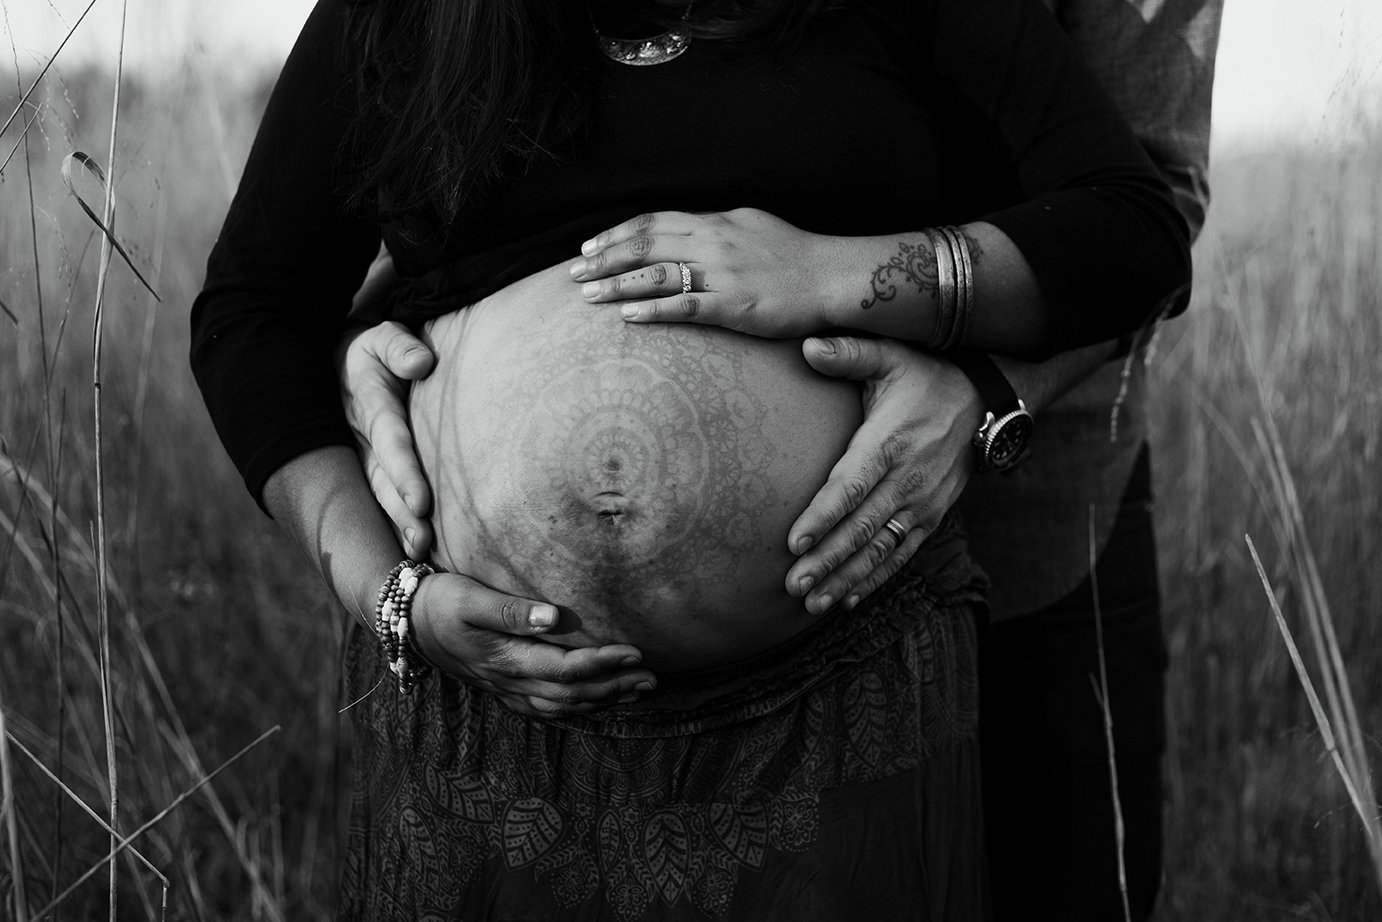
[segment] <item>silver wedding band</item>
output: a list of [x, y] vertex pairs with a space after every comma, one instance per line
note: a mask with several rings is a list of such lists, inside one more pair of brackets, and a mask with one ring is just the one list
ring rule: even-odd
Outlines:
[[683, 262], [678, 262], [681, 278], [682, 294], [689, 294], [692, 290], [692, 280], [691, 271], [688, 265]]
[[890, 518], [884, 523], [884, 528], [892, 534], [896, 538], [896, 543], [895, 547], [899, 547], [905, 541], [908, 531], [905, 527], [894, 518]]

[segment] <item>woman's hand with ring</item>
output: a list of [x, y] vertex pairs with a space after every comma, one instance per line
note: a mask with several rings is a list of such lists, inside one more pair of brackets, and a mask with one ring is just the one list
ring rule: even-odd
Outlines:
[[839, 602], [850, 609], [902, 568], [958, 498], [975, 466], [972, 437], [983, 415], [980, 396], [962, 372], [942, 358], [894, 341], [844, 337], [806, 340], [802, 354], [819, 373], [863, 382], [865, 419], [826, 482], [788, 532], [788, 547], [799, 558], [789, 571], [786, 586], [791, 595], [804, 596], [808, 610], [819, 614]]
[[[582, 293], [589, 302], [615, 304], [628, 322], [685, 322], [714, 325], [765, 338], [795, 338], [830, 328], [825, 271], [829, 268], [828, 238], [805, 232], [762, 210], [745, 208], [723, 213], [697, 214], [670, 212], [646, 213], [597, 235], [582, 246], [582, 257], [570, 266], [571, 279], [582, 284]], [[683, 285], [682, 264], [690, 270], [689, 291]]]

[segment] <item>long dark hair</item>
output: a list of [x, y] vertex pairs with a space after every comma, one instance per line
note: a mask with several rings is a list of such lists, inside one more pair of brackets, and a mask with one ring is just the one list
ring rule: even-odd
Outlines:
[[[405, 230], [444, 228], [475, 193], [507, 167], [543, 156], [581, 123], [598, 52], [590, 39], [590, 7], [581, 0], [351, 0], [351, 53], [358, 55], [357, 84], [361, 110], [348, 139], [360, 171], [351, 180], [354, 203], [380, 221], [394, 222]], [[695, 16], [684, 20], [688, 0], [643, 0], [647, 19], [658, 28], [678, 28], [695, 38], [717, 40], [746, 55], [786, 49], [798, 38], [807, 20], [831, 0], [695, 0]]]

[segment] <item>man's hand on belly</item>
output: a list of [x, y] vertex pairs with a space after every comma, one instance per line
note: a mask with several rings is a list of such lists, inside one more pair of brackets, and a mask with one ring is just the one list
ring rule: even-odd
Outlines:
[[355, 435], [362, 466], [374, 497], [394, 525], [410, 558], [424, 560], [432, 542], [432, 528], [427, 518], [431, 505], [431, 494], [416, 454], [403, 400], [409, 383], [427, 377], [435, 366], [435, 357], [425, 344], [400, 324], [389, 321], [349, 332], [342, 338], [337, 351], [337, 370], [344, 410]]
[[[830, 477], [789, 531], [789, 548], [800, 557], [786, 576], [789, 593], [805, 597], [808, 610], [821, 613], [839, 601], [850, 609], [902, 568], [960, 495], [976, 465], [971, 439], [983, 415], [978, 393], [964, 375], [948, 361], [895, 341], [837, 337], [805, 340], [802, 353], [817, 372], [864, 382], [865, 418]], [[906, 532], [901, 542], [884, 526], [891, 518]]]
[[460, 574], [438, 573], [423, 580], [414, 599], [412, 616], [415, 642], [420, 653], [438, 669], [502, 698], [513, 710], [532, 717], [549, 718], [584, 713], [618, 703], [629, 703], [656, 685], [654, 675], [638, 666], [642, 656], [636, 648], [623, 644], [567, 649], [535, 638], [556, 626], [557, 611], [553, 606], [504, 595]]

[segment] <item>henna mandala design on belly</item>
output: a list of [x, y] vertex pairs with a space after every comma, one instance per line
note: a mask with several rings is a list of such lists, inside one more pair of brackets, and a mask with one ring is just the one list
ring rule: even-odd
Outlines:
[[769, 475], [775, 450], [763, 431], [767, 411], [746, 382], [742, 347], [721, 348], [723, 334], [684, 327], [661, 329], [612, 327], [590, 317], [531, 325], [518, 338], [506, 376], [523, 386], [498, 389], [490, 408], [514, 447], [509, 471], [494, 472], [510, 482], [499, 508], [483, 514], [485, 538], [522, 582], [530, 582], [537, 567], [558, 575], [573, 594], [625, 611], [695, 595], [695, 583], [725, 577], [737, 560], [766, 546], [758, 521], [780, 501]]
[[[574, 561], [629, 567], [643, 565], [683, 542], [707, 512], [722, 448], [709, 442], [690, 394], [666, 380], [654, 367], [626, 361], [608, 361], [564, 371], [537, 395], [520, 439], [526, 445], [541, 440], [548, 445], [533, 474], [552, 488], [559, 520], [549, 533], [554, 549]], [[573, 392], [585, 395], [572, 406], [568, 400]]]

